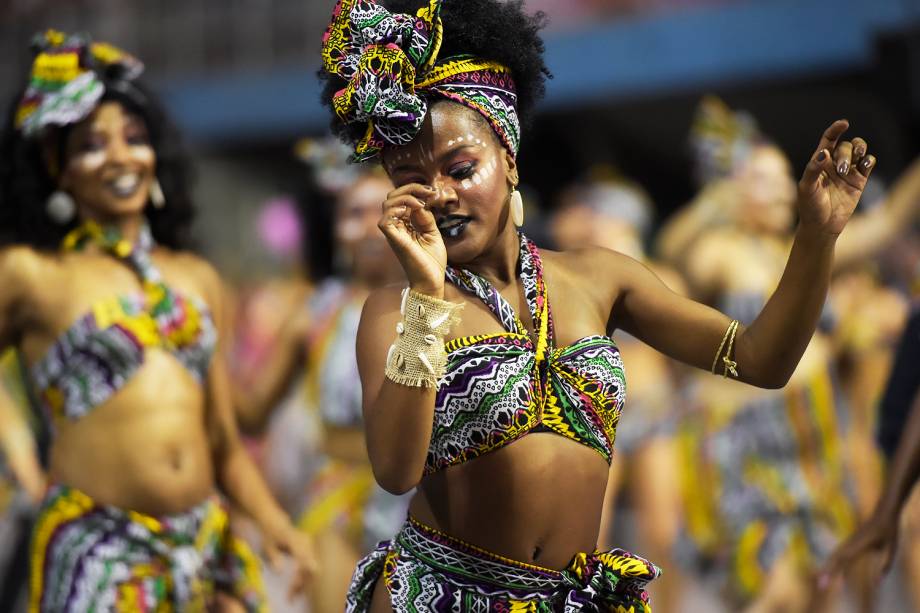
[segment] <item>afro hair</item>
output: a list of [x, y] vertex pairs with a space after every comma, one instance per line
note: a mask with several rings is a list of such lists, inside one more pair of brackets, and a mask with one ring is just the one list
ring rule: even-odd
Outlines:
[[[443, 41], [438, 55], [439, 59], [460, 55], [472, 55], [485, 60], [498, 62], [509, 68], [515, 83], [517, 98], [517, 110], [522, 127], [529, 126], [534, 108], [545, 92], [545, 80], [553, 77], [544, 62], [544, 45], [539, 32], [546, 24], [546, 15], [541, 10], [531, 15], [525, 12], [523, 0], [444, 0], [441, 6], [441, 17], [443, 24]], [[348, 84], [340, 77], [320, 70], [319, 77], [323, 81], [322, 102], [331, 110], [333, 95]], [[354, 144], [363, 136], [365, 128], [358, 125], [343, 125], [333, 113], [332, 131], [349, 144]], [[393, 13], [415, 14], [418, 9], [427, 4], [421, 0], [384, 0], [380, 3]]]

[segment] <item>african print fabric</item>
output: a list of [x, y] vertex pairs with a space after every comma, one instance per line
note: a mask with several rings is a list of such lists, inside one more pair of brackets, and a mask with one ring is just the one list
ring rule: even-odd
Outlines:
[[519, 611], [539, 613], [589, 611], [616, 613], [647, 613], [651, 611], [646, 585], [662, 572], [649, 561], [617, 548], [608, 552], [578, 553], [565, 570], [559, 571], [511, 560], [453, 538], [410, 517], [392, 541], [380, 543], [376, 550], [358, 563], [347, 597], [346, 613], [368, 612], [376, 583], [382, 580], [396, 613], [493, 613]]
[[29, 136], [37, 134], [46, 126], [72, 124], [84, 119], [94, 108], [104, 93], [105, 87], [98, 73], [104, 70], [109, 73], [118, 72], [121, 79], [135, 79], [143, 70], [143, 65], [134, 57], [107, 43], [93, 42], [85, 35], [69, 35], [53, 30], [34, 36], [32, 47], [36, 52], [28, 86], [16, 110], [14, 121], [15, 126]]
[[481, 113], [490, 123], [502, 143], [514, 157], [518, 153], [520, 141], [520, 124], [516, 109], [517, 97], [509, 68], [482, 58], [459, 56], [437, 59], [443, 32], [440, 14], [441, 0], [431, 0], [414, 15], [392, 14], [374, 0], [339, 0], [323, 40], [323, 70], [347, 80], [347, 86], [334, 95], [333, 107], [338, 118], [346, 125], [364, 126], [364, 135], [356, 144], [353, 161], [366, 161], [376, 156], [387, 145], [401, 146], [410, 143], [418, 133], [428, 112], [428, 97], [440, 97], [450, 99]]
[[434, 425], [425, 468], [426, 474], [460, 463], [509, 444], [536, 429], [548, 430], [592, 448], [610, 463], [618, 423], [626, 392], [623, 364], [615, 343], [607, 336], [588, 336], [564, 347], [556, 347], [553, 322], [543, 276], [542, 264], [537, 247], [522, 234], [520, 238], [520, 276], [535, 328], [536, 340], [531, 337], [513, 308], [488, 281], [468, 271], [449, 268], [446, 277], [457, 286], [481, 299], [508, 332], [457, 338], [446, 343], [448, 354], [447, 372], [439, 383], [436, 397]]
[[217, 332], [206, 305], [202, 300], [183, 296], [164, 283], [150, 256], [154, 243], [148, 227], [143, 226], [136, 246], [122, 239], [116, 231], [88, 222], [64, 237], [63, 250], [80, 250], [91, 244], [97, 245], [128, 264], [142, 280], [143, 289], [138, 294], [112, 297], [94, 304], [88, 313], [76, 321], [32, 367], [30, 373], [40, 401], [52, 419], [79, 419], [119, 390], [143, 364], [145, 347], [158, 347], [169, 351], [201, 383], [206, 377], [210, 358], [217, 340]]
[[811, 572], [854, 527], [853, 509], [843, 466], [838, 409], [832, 377], [824, 369], [805, 384], [765, 393], [739, 407], [712, 404], [690, 413], [680, 432], [684, 488], [687, 502], [687, 530], [692, 552], [706, 565], [722, 575], [731, 594], [743, 601], [759, 593], [776, 561], [789, 556], [801, 572]]
[[332, 529], [347, 535], [352, 542], [362, 542], [364, 526], [364, 512], [374, 492], [375, 482], [370, 466], [356, 466], [332, 459], [327, 457], [321, 468], [317, 471], [309, 485], [306, 496], [308, 506], [297, 522], [299, 528], [309, 534], [315, 534]]
[[72, 488], [57, 486], [51, 489], [39, 512], [32, 543], [30, 612], [81, 613], [88, 611], [147, 612], [202, 612], [210, 610], [217, 589], [235, 598], [250, 612], [265, 611], [265, 597], [258, 562], [247, 545], [230, 534], [228, 514], [215, 500], [209, 500], [184, 513], [157, 518], [96, 503], [86, 495]]

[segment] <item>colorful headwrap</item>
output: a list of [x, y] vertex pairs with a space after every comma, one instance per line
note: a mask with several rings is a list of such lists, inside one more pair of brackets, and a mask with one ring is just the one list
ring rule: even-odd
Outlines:
[[352, 161], [365, 161], [374, 157], [387, 145], [406, 145], [418, 134], [428, 110], [428, 98], [435, 96], [451, 99], [481, 113], [489, 122], [508, 151], [516, 157], [520, 141], [520, 125], [516, 109], [517, 95], [510, 70], [501, 64], [470, 56], [457, 56], [438, 60], [443, 30], [440, 15], [441, 0], [432, 0], [414, 16], [403, 14], [392, 14], [374, 0], [339, 0], [331, 23], [324, 36], [322, 53], [324, 69], [348, 81], [348, 85], [334, 95], [333, 106], [337, 117], [346, 124], [366, 124], [365, 134], [356, 145]]
[[143, 64], [132, 56], [106, 43], [92, 42], [86, 35], [68, 35], [52, 29], [33, 38], [35, 54], [29, 84], [17, 108], [15, 116], [15, 127], [28, 136], [36, 135], [48, 125], [68, 125], [84, 119], [95, 107], [105, 90], [100, 73], [118, 70], [117, 77], [127, 80], [135, 79], [143, 70]]
[[697, 179], [701, 185], [730, 174], [746, 161], [757, 144], [763, 142], [763, 138], [753, 117], [746, 112], [734, 112], [718, 97], [710, 95], [703, 98], [698, 107], [691, 131], [690, 139], [697, 165]]

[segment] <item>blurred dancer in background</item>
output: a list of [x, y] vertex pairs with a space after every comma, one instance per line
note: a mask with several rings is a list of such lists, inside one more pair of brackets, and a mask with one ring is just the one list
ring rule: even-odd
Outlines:
[[[782, 391], [759, 390], [719, 379], [701, 378], [695, 388], [697, 409], [685, 420], [693, 441], [683, 462], [689, 533], [699, 550], [726, 576], [731, 606], [747, 605], [751, 611], [799, 611], [833, 604], [816, 602], [813, 573], [838, 540], [853, 528], [853, 503], [848, 495], [845, 405], [834, 366], [836, 358], [832, 335], [839, 323], [830, 302], [824, 308], [819, 327], [788, 384]], [[661, 231], [660, 250], [685, 272], [693, 295], [745, 322], [753, 321], [779, 281], [789, 255], [796, 191], [788, 161], [780, 150], [762, 138], [750, 117], [732, 113], [721, 101], [710, 97], [701, 104], [694, 135], [704, 187], [699, 197]], [[856, 216], [836, 245], [834, 266], [837, 270], [877, 252], [917, 214], [917, 203], [895, 190], [888, 202], [869, 213]]]
[[[622, 490], [628, 486], [635, 519], [639, 526], [641, 548], [668, 570], [650, 588], [658, 612], [680, 611], [679, 573], [671, 559], [681, 521], [680, 489], [678, 457], [673, 435], [681, 400], [675, 368], [677, 364], [625, 332], [620, 331], [615, 335], [629, 379], [629, 409], [622, 414], [618, 428], [617, 444], [601, 520], [599, 548], [608, 548], [619, 538], [614, 530], [614, 512]], [[616, 176], [612, 171], [596, 169], [591, 178], [565, 190], [551, 220], [550, 231], [556, 247], [564, 251], [593, 247], [600, 247], [623, 253], [648, 266], [672, 291], [686, 296], [686, 288], [679, 274], [671, 268], [648, 258], [645, 247], [653, 222], [654, 209], [648, 194], [637, 184]]]
[[[918, 529], [916, 517], [901, 517], [908, 504], [916, 508], [918, 499], [916, 485], [920, 477], [920, 309], [915, 309], [907, 323], [900, 341], [881, 407], [879, 438], [883, 450], [890, 464], [886, 487], [868, 518], [838, 549], [827, 565], [825, 580], [828, 586], [836, 574], [850, 570], [867, 554], [874, 553], [881, 557], [881, 571], [889, 570], [894, 560], [899, 541], [903, 544], [905, 565], [909, 591], [915, 605], [920, 604], [915, 579], [920, 571], [917, 565], [917, 535]], [[877, 583], [880, 579], [877, 573], [872, 573], [869, 578]]]
[[[318, 557], [323, 560], [311, 598], [314, 612], [340, 610], [354, 566], [378, 541], [392, 534], [404, 519], [409, 497], [387, 494], [373, 480], [365, 444], [354, 342], [362, 305], [371, 291], [403, 279], [399, 264], [377, 227], [380, 205], [393, 185], [378, 167], [345, 166], [348, 160], [339, 143], [312, 142], [302, 148], [318, 187], [318, 199], [304, 204], [311, 237], [327, 234], [334, 237], [330, 259], [315, 254], [317, 275], [326, 273], [306, 300], [287, 318], [265, 364], [250, 374], [250, 384], [239, 391], [238, 411], [241, 422], [250, 430], [262, 429], [276, 408], [300, 413], [277, 416], [279, 428], [272, 427], [266, 459], [271, 480], [283, 489], [281, 495], [303, 531], [314, 536]], [[293, 389], [294, 400], [281, 408], [283, 398]]]
[[265, 604], [258, 561], [229, 530], [227, 512], [215, 496], [218, 487], [261, 528], [268, 555], [291, 552], [299, 564], [297, 584], [302, 585], [313, 563], [310, 545], [272, 498], [242, 446], [236, 428], [223, 357], [216, 348], [225, 319], [220, 278], [205, 261], [183, 250], [193, 210], [187, 191], [187, 175], [173, 130], [151, 93], [137, 79], [143, 66], [134, 58], [109, 45], [52, 31], [36, 37], [31, 79], [3, 128], [0, 190], [0, 347], [16, 347], [22, 357], [30, 384], [53, 429], [49, 466], [49, 483], [32, 538], [30, 609], [35, 611], [175, 609], [185, 610], [215, 607], [222, 593], [226, 605], [261, 611]]

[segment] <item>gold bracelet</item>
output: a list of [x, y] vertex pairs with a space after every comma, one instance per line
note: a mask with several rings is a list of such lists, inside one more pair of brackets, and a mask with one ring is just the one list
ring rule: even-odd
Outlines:
[[737, 363], [736, 361], [731, 360], [732, 353], [737, 330], [739, 326], [739, 322], [735, 319], [731, 328], [731, 334], [728, 340], [728, 344], [726, 349], [725, 354], [722, 358], [724, 365], [723, 377], [727, 378], [730, 373], [733, 377], [738, 378]]
[[733, 329], [737, 327], [738, 324], [738, 320], [732, 320], [729, 325], [723, 337], [716, 354], [715, 354], [711, 370], [712, 374], [716, 374], [716, 369], [720, 356], [721, 356], [726, 343], [730, 335], [732, 335]]
[[406, 288], [403, 292], [400, 311], [404, 318], [396, 326], [397, 340], [389, 349], [386, 363], [385, 376], [396, 383], [413, 387], [435, 387], [446, 370], [447, 358], [443, 340], [449, 329], [459, 321], [459, 312], [463, 305], [449, 302], [419, 293]]

